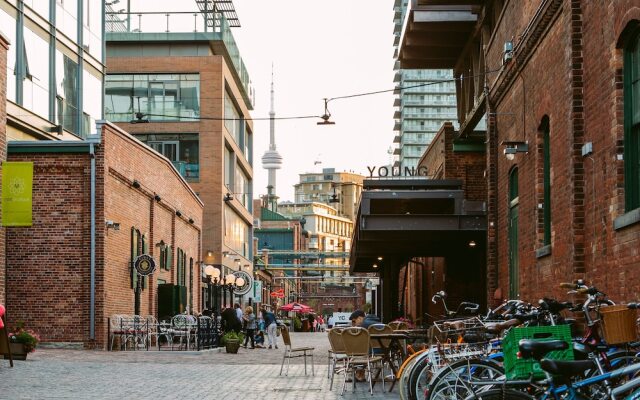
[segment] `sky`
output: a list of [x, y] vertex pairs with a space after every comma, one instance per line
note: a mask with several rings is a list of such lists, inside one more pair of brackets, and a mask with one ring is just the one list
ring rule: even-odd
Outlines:
[[[308, 115], [321, 115], [324, 111], [323, 98], [327, 98], [393, 88], [393, 0], [233, 0], [242, 26], [232, 30], [256, 92], [255, 108], [252, 112], [253, 118], [268, 117], [270, 98], [271, 66], [273, 62], [274, 68], [276, 117]], [[299, 181], [299, 174], [325, 168], [334, 168], [338, 171], [352, 171], [366, 175], [368, 166], [388, 165], [390, 156], [388, 152], [393, 140], [393, 93], [386, 93], [329, 102], [330, 118], [337, 124], [330, 126], [318, 126], [315, 120], [276, 120], [276, 147], [285, 160], [282, 169], [277, 172], [277, 192], [281, 200], [294, 200], [293, 185]], [[269, 138], [269, 121], [254, 121], [254, 199], [266, 193], [267, 171], [262, 168], [261, 158], [268, 146]], [[314, 162], [320, 160], [321, 164], [314, 166]]]

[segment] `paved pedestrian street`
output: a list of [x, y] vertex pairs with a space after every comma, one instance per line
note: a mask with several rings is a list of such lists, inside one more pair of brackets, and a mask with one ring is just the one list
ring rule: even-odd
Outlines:
[[[0, 360], [0, 399], [195, 399], [340, 399], [399, 399], [397, 388], [391, 394], [383, 392], [379, 382], [374, 389], [374, 396], [370, 396], [366, 383], [358, 383], [353, 394], [350, 385], [342, 398], [337, 383], [330, 392], [327, 376], [327, 357], [328, 343], [326, 333], [291, 333], [294, 346], [315, 346], [315, 376], [311, 376], [310, 366], [306, 377], [302, 359], [292, 359], [288, 376], [278, 376], [285, 347], [279, 337], [279, 349], [241, 349], [237, 355], [228, 354], [222, 349], [200, 351], [136, 351], [118, 352], [40, 349], [29, 355], [27, 361], [16, 361], [14, 368], [8, 368], [8, 361]], [[338, 375], [336, 381], [341, 383], [342, 376]]]

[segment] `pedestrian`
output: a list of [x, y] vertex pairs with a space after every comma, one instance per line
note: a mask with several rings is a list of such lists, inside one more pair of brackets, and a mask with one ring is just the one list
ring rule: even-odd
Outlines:
[[334, 325], [334, 320], [333, 315], [330, 315], [327, 320], [327, 325], [328, 329], [332, 329]]
[[264, 320], [266, 328], [268, 341], [269, 344], [267, 349], [271, 349], [274, 345], [276, 350], [278, 349], [276, 336], [277, 324], [275, 315], [271, 312], [267, 311], [267, 309], [263, 307], [261, 311], [262, 312], [262, 316]]
[[234, 306], [237, 318], [240, 322], [241, 324], [243, 321], [243, 312], [239, 303], [235, 303]]
[[315, 324], [316, 322], [314, 317], [313, 314], [309, 313], [307, 318], [308, 322], [308, 326], [309, 332], [313, 332], [315, 329]]
[[247, 306], [244, 313], [243, 320], [246, 326], [246, 333], [244, 347], [247, 348], [248, 343], [250, 339], [251, 342], [251, 349], [255, 349], [255, 336], [254, 338], [256, 327], [256, 317], [251, 306]]
[[221, 319], [222, 329], [225, 333], [233, 331], [236, 332], [240, 332], [242, 326], [240, 321], [237, 319], [237, 315], [233, 308], [227, 308], [222, 311], [221, 315]]
[[367, 328], [371, 325], [376, 324], [380, 324], [381, 322], [380, 318], [372, 314], [367, 315], [361, 310], [356, 310], [351, 314], [349, 318], [353, 326], [357, 326]]
[[255, 344], [257, 348], [262, 348], [266, 347], [264, 345], [265, 342], [264, 333], [263, 331], [260, 331], [256, 334], [255, 339]]

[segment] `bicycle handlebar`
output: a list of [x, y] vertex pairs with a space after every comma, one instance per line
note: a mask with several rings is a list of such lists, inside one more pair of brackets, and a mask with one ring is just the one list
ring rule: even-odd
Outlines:
[[572, 289], [577, 289], [578, 287], [579, 286], [573, 283], [560, 283], [559, 287], [561, 288]]

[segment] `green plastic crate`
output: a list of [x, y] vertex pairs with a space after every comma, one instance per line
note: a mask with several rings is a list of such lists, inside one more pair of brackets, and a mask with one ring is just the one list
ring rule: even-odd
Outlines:
[[518, 346], [520, 339], [532, 339], [544, 341], [555, 340], [563, 340], [569, 344], [568, 350], [554, 351], [547, 354], [544, 358], [559, 360], [573, 360], [574, 358], [572, 343], [571, 329], [569, 325], [559, 325], [557, 326], [517, 327], [509, 330], [502, 342], [504, 357], [504, 367], [507, 379], [511, 380], [516, 379], [528, 379], [533, 372], [534, 378], [539, 379], [544, 378], [545, 375], [538, 362], [532, 359], [518, 359], [517, 354], [519, 350]]

